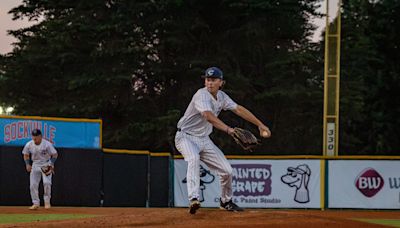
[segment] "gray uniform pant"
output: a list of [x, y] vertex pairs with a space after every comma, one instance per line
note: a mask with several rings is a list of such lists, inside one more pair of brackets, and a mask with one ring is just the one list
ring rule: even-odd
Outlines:
[[50, 203], [51, 193], [52, 177], [52, 173], [48, 176], [45, 175], [41, 170], [41, 166], [34, 164], [33, 163], [32, 168], [32, 169], [30, 173], [30, 191], [32, 202], [35, 205], [40, 205], [39, 192], [39, 184], [42, 178], [43, 179], [44, 195], [44, 202], [46, 203]]
[[200, 160], [204, 162], [209, 168], [217, 173], [220, 179], [221, 191], [221, 200], [224, 202], [228, 202], [232, 197], [232, 168], [222, 151], [214, 144], [208, 136], [200, 137], [192, 136], [178, 130], [175, 137], [175, 144], [177, 149], [183, 156], [186, 162], [188, 162], [187, 173], [186, 179], [187, 183], [188, 196], [189, 200], [196, 198], [199, 199], [200, 193]]

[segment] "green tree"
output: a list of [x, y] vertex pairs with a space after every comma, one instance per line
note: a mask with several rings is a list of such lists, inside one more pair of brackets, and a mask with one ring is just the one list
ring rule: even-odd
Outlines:
[[[315, 15], [316, 4], [321, 0], [307, 1], [277, 0], [273, 1], [260, 0], [242, 1], [237, 0], [145, 1], [117, 1], [25, 0], [22, 5], [11, 10], [16, 19], [23, 17], [41, 20], [38, 24], [31, 27], [11, 32], [19, 41], [13, 52], [8, 56], [0, 87], [1, 102], [15, 107], [15, 114], [26, 115], [102, 118], [104, 122], [104, 146], [116, 148], [149, 149], [155, 151], [170, 151], [173, 147], [173, 140], [176, 124], [194, 93], [203, 83], [200, 76], [208, 66], [215, 65], [223, 68], [227, 81], [225, 89], [234, 100], [250, 109], [273, 129], [273, 137], [262, 145], [257, 152], [270, 154], [295, 153], [306, 154], [313, 153], [320, 154], [322, 135], [322, 86], [318, 77], [322, 72], [322, 59], [318, 47], [310, 43], [308, 38], [314, 28], [309, 21], [310, 16]], [[214, 137], [227, 153], [237, 153], [241, 150], [223, 132], [215, 132]], [[220, 116], [231, 125], [255, 129], [228, 112]]]
[[397, 117], [400, 112], [400, 91], [399, 45], [400, 23], [397, 16], [400, 12], [400, 2], [393, 0], [369, 1], [353, 0], [346, 2], [343, 6], [342, 35], [342, 77], [341, 128], [341, 145], [340, 149], [341, 153], [360, 154], [386, 154], [391, 155], [395, 154], [400, 145], [398, 138], [400, 122]]

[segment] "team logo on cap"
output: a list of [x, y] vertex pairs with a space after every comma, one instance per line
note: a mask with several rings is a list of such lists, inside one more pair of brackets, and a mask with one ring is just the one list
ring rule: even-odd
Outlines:
[[221, 70], [219, 68], [215, 67], [211, 67], [205, 70], [205, 75], [203, 76], [208, 77], [213, 77], [222, 79], [223, 78], [223, 74]]
[[31, 136], [37, 136], [42, 135], [41, 131], [38, 129], [33, 129], [31, 134], [33, 135]]

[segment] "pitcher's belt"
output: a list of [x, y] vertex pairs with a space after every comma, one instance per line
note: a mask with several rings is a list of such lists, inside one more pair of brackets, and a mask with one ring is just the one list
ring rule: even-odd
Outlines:
[[188, 135], [194, 136], [193, 135], [188, 133], [181, 130], [181, 128], [178, 128], [177, 130], [178, 132], [182, 132]]

